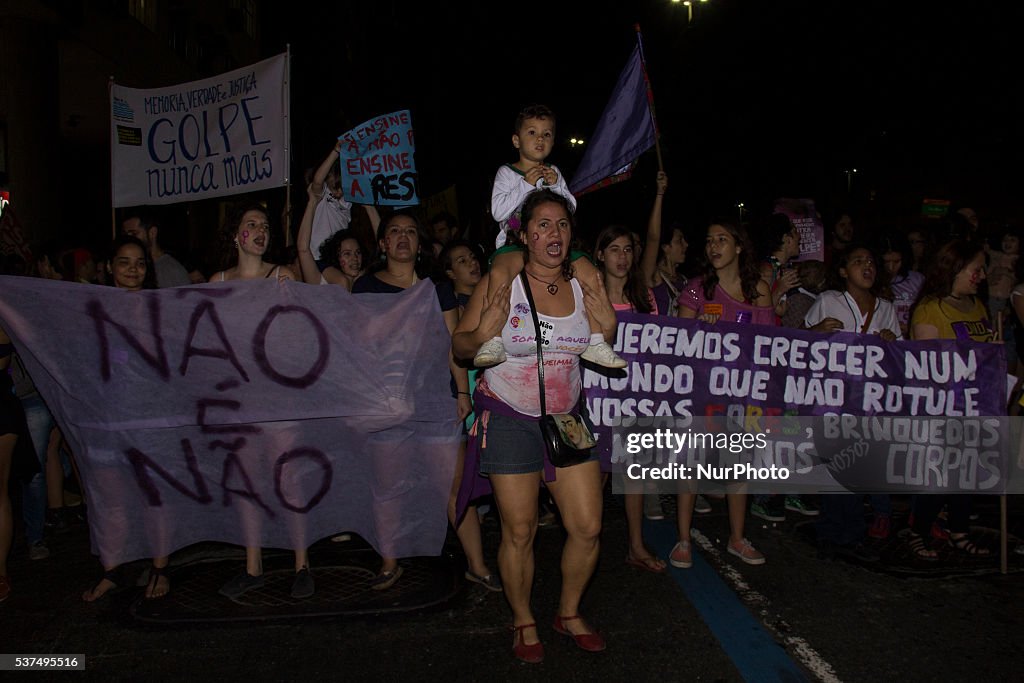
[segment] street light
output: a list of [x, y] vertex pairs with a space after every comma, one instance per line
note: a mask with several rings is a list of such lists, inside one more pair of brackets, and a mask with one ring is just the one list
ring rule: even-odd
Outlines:
[[745, 202], [739, 202], [736, 206], [739, 212], [739, 219], [742, 224], [745, 208]]
[[574, 137], [569, 140], [569, 142], [572, 147], [581, 146], [584, 144], [584, 139]]
[[693, 19], [693, 6], [691, 0], [684, 0], [683, 3], [687, 8], [688, 16], [688, 23], [692, 23]]
[[847, 179], [847, 192], [849, 196], [852, 186], [852, 176], [859, 171], [855, 168], [849, 168], [844, 171], [846, 175]]

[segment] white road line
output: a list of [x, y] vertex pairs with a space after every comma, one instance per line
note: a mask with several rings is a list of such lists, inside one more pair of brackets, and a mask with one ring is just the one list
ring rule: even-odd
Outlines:
[[787, 648], [803, 666], [816, 676], [821, 683], [841, 683], [841, 679], [836, 674], [831, 665], [801, 637], [782, 634], [768, 618], [770, 610], [770, 601], [761, 593], [753, 589], [745, 582], [741, 573], [725, 559], [709, 538], [696, 529], [691, 529], [692, 540], [702, 551], [704, 555], [720, 574], [730, 585], [744, 603], [752, 607], [756, 607], [762, 624], [770, 633], [785, 644]]

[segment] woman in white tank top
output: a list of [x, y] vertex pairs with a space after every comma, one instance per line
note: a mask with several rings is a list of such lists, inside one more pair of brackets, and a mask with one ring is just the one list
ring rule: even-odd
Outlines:
[[270, 225], [268, 215], [262, 206], [254, 203], [236, 208], [229, 216], [221, 230], [220, 237], [229, 261], [233, 264], [225, 270], [216, 273], [210, 277], [209, 282], [222, 282], [228, 280], [258, 279], [274, 277], [280, 280], [293, 280], [297, 278], [290, 268], [266, 262], [263, 258], [269, 248], [270, 240]]
[[[537, 663], [544, 656], [530, 602], [534, 564], [532, 546], [537, 527], [538, 493], [546, 458], [537, 418], [540, 414], [535, 331], [522, 280], [517, 279], [510, 288], [505, 284], [485, 306], [487, 282], [479, 282], [453, 337], [453, 349], [457, 357], [470, 360], [484, 341], [501, 335], [509, 361], [486, 371], [476, 390], [478, 417], [473, 431], [480, 434], [481, 471], [489, 474], [501, 518], [502, 530], [499, 564], [505, 592], [512, 609], [514, 631], [513, 654], [522, 661]], [[606, 339], [616, 332], [615, 315], [602, 291], [584, 292], [573, 276], [569, 259], [573, 216], [564, 198], [547, 189], [532, 192], [523, 203], [520, 240], [526, 245], [525, 273], [537, 308], [544, 351], [546, 409], [549, 413], [576, 412], [581, 392], [579, 357], [590, 341], [587, 308], [596, 318]], [[559, 468], [547, 485], [560, 510], [567, 535], [561, 564], [563, 584], [554, 627], [586, 651], [605, 650], [605, 642], [579, 615], [579, 601], [596, 565], [602, 510], [600, 469], [596, 458], [571, 467]]]

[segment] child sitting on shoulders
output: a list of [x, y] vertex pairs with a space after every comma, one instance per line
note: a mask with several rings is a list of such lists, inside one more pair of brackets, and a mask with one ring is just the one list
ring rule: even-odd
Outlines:
[[[505, 246], [507, 230], [520, 230], [517, 212], [527, 194], [536, 189], [546, 187], [565, 197], [574, 210], [576, 203], [558, 169], [545, 161], [552, 150], [555, 130], [555, 114], [544, 105], [532, 105], [523, 109], [517, 117], [512, 142], [519, 152], [519, 160], [513, 164], [505, 164], [498, 170], [492, 190], [491, 213], [501, 228], [495, 244], [499, 248], [492, 260], [487, 296], [490, 300], [502, 285], [510, 284], [524, 268], [523, 249], [518, 246]], [[580, 358], [605, 367], [622, 369], [627, 363], [616, 354], [600, 332], [593, 331], [600, 329], [591, 316], [591, 342]], [[601, 291], [600, 273], [582, 253], [572, 252], [574, 275], [585, 289]], [[476, 367], [489, 367], [505, 361], [506, 355], [500, 336], [484, 342], [474, 359]]]

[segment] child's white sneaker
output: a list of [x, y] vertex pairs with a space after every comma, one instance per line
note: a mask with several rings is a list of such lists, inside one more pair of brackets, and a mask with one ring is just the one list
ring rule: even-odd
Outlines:
[[484, 343], [480, 348], [474, 358], [474, 365], [479, 368], [490, 367], [501, 363], [507, 360], [507, 357], [501, 337], [495, 337]]
[[588, 346], [586, 350], [581, 354], [581, 358], [606, 368], [619, 369], [627, 367], [627, 362], [616, 354], [610, 345], [605, 340]]

